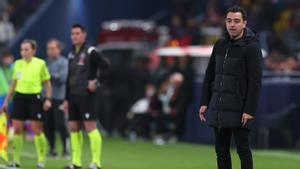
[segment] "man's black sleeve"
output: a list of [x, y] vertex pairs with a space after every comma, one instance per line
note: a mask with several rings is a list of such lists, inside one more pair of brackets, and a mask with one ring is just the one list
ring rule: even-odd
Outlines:
[[204, 105], [208, 106], [209, 102], [211, 98], [212, 92], [212, 82], [214, 81], [215, 77], [215, 46], [214, 48], [211, 55], [208, 66], [207, 67], [203, 84], [202, 91], [201, 103], [200, 106]]
[[[96, 77], [99, 82], [101, 83], [105, 81], [106, 80], [109, 73], [110, 65], [109, 60], [103, 56], [103, 54], [97, 51], [95, 48], [91, 47], [89, 50], [91, 57], [92, 64], [94, 68], [93, 73], [95, 73], [95, 75], [91, 75], [95, 77]], [[99, 68], [100, 72], [100, 76], [97, 76], [97, 73], [96, 73]]]
[[262, 70], [263, 60], [260, 45], [257, 43], [249, 45], [249, 51], [247, 51], [247, 55], [246, 59], [247, 63], [246, 62], [247, 68], [247, 81], [248, 87], [247, 89], [246, 100], [244, 108], [244, 112], [249, 114], [253, 116], [255, 112], [257, 107], [259, 96], [261, 85]]
[[68, 68], [66, 80], [66, 86], [65, 84], [66, 89], [65, 92], [66, 90], [65, 99], [66, 100], [68, 101], [69, 100], [70, 90], [69, 86], [70, 76], [70, 69], [71, 65], [70, 67], [71, 63], [70, 65], [70, 60], [68, 57], [68, 65], [67, 63], [68, 67]]

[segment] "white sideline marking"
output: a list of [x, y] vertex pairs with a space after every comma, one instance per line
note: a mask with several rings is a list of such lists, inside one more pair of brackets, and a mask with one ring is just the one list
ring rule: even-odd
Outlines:
[[300, 153], [294, 153], [294, 154], [286, 152], [274, 151], [258, 151], [260, 152], [255, 152], [252, 154], [256, 155], [265, 156], [278, 157], [282, 157], [291, 159], [295, 159], [300, 160]]
[[7, 168], [6, 165], [2, 164], [0, 164], [0, 169], [6, 169]]

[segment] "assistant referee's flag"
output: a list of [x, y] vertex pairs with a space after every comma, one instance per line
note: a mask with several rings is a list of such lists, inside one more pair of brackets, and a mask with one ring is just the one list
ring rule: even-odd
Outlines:
[[8, 145], [7, 128], [7, 118], [6, 113], [2, 112], [0, 115], [0, 156], [3, 160], [7, 162], [8, 160]]

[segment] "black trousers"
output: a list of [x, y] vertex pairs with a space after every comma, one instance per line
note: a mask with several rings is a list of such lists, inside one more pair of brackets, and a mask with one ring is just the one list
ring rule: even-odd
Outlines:
[[253, 169], [253, 164], [252, 155], [249, 144], [249, 134], [250, 130], [245, 128], [223, 128], [219, 130], [215, 128], [215, 130], [214, 128], [216, 140], [215, 145], [215, 150], [217, 155], [217, 159], [218, 169], [231, 169], [232, 167], [231, 160], [230, 151], [231, 135], [232, 137], [232, 134], [236, 144], [237, 150], [241, 163], [241, 169]]
[[46, 137], [49, 143], [50, 149], [50, 150], [54, 150], [55, 148], [55, 131], [58, 131], [60, 135], [62, 142], [63, 151], [65, 152], [67, 148], [66, 145], [67, 144], [66, 141], [68, 137], [68, 133], [66, 125], [66, 121], [65, 117], [64, 112], [61, 111], [59, 107], [61, 105], [63, 101], [59, 100], [52, 100], [52, 107], [49, 111], [45, 112], [44, 113], [44, 129]]
[[138, 136], [141, 136], [146, 138], [150, 136], [150, 128], [149, 130], [150, 122], [150, 117], [148, 113], [143, 113], [145, 114], [134, 114], [134, 117], [131, 119], [130, 119], [128, 123], [129, 123], [128, 128], [131, 132], [136, 132]]

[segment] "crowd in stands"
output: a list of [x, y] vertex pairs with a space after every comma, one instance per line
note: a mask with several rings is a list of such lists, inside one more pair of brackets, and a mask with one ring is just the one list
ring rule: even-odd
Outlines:
[[6, 44], [12, 40], [15, 36], [16, 32], [23, 26], [26, 21], [39, 7], [44, 1], [45, 0], [1, 0], [0, 3], [0, 50], [4, 48], [5, 48]]
[[[246, 0], [218, 0], [204, 1], [200, 3], [196, 1], [182, 1], [174, 0], [173, 3], [172, 13], [170, 27], [172, 39], [178, 41], [179, 46], [194, 45], [212, 44], [224, 33], [224, 15], [228, 7], [237, 4], [241, 5], [247, 10], [248, 16], [248, 26], [256, 31], [260, 39], [262, 48], [266, 50], [268, 54], [265, 60], [265, 70], [286, 71], [299, 70], [300, 66], [298, 61], [300, 52], [300, 1], [296, 0]], [[199, 9], [200, 4], [206, 7], [203, 9]]]

